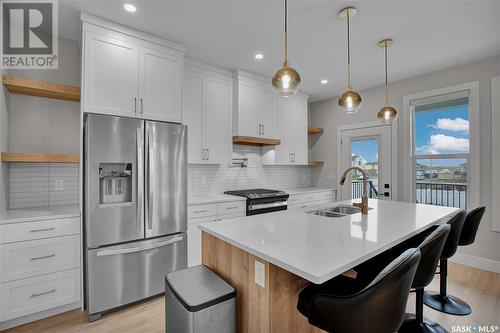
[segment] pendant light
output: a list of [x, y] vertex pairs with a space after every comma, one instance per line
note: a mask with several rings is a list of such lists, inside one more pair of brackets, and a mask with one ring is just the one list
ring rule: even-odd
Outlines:
[[338, 101], [338, 104], [342, 111], [348, 113], [353, 113], [357, 112], [360, 108], [362, 103], [362, 99], [360, 95], [356, 92], [352, 90], [351, 83], [351, 75], [350, 52], [350, 18], [356, 16], [357, 10], [353, 7], [346, 7], [340, 11], [338, 16], [342, 19], [346, 19], [347, 23], [347, 52], [348, 74], [348, 90], [342, 94]]
[[393, 39], [384, 39], [378, 43], [378, 47], [384, 48], [385, 68], [385, 106], [381, 108], [377, 115], [378, 120], [383, 123], [386, 124], [392, 123], [397, 117], [397, 112], [395, 108], [390, 106], [388, 100], [388, 67], [387, 52], [387, 48], [393, 44]]
[[284, 0], [284, 60], [283, 67], [278, 70], [274, 75], [272, 79], [272, 85], [277, 94], [281, 96], [286, 97], [296, 94], [299, 89], [300, 84], [301, 80], [299, 73], [293, 68], [288, 66], [288, 45], [287, 22], [287, 10], [288, 12], [287, 0]]

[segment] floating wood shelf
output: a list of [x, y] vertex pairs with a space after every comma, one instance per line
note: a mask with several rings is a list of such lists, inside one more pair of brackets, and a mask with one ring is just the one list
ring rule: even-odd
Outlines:
[[322, 166], [324, 165], [324, 161], [320, 160], [312, 160], [314, 161], [309, 161], [309, 165], [314, 166]]
[[324, 128], [314, 127], [308, 127], [308, 134], [320, 134], [324, 132]]
[[16, 76], [5, 74], [3, 77], [3, 83], [9, 92], [34, 96], [79, 102], [80, 100], [80, 88], [54, 83], [44, 81], [34, 80]]
[[80, 159], [79, 155], [75, 154], [58, 154], [36, 153], [29, 153], [7, 152], [1, 152], [1, 159], [3, 162], [20, 163], [79, 163]]
[[258, 137], [242, 136], [233, 136], [233, 144], [247, 145], [256, 146], [273, 146], [280, 145], [281, 141], [276, 139], [262, 138]]

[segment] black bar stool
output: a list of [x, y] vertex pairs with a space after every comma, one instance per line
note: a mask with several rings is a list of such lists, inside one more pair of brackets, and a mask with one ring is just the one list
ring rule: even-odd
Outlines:
[[454, 237], [453, 244], [446, 244], [445, 249], [449, 246], [451, 251], [443, 250], [443, 254], [440, 263], [440, 292], [426, 292], [424, 295], [424, 304], [438, 311], [453, 315], [467, 315], [471, 313], [471, 308], [466, 302], [454, 296], [447, 294], [447, 259], [455, 253], [457, 246], [464, 246], [472, 244], [474, 242], [480, 222], [485, 211], [485, 207], [483, 206], [470, 211], [466, 216], [459, 236]]
[[439, 324], [423, 317], [423, 303], [422, 301], [425, 287], [432, 281], [447, 238], [451, 228], [447, 223], [443, 225], [434, 226], [415, 236], [391, 249], [389, 252], [385, 252], [378, 256], [368, 261], [366, 264], [358, 266], [356, 269], [358, 273], [357, 279], [363, 281], [372, 274], [373, 270], [377, 270], [381, 263], [385, 262], [389, 258], [409, 247], [417, 247], [421, 253], [421, 258], [411, 287], [415, 289], [416, 297], [416, 313], [413, 315], [408, 314], [398, 332], [402, 333], [411, 332], [446, 332], [446, 330]]
[[307, 317], [310, 324], [330, 332], [348, 332], [365, 333], [372, 332], [383, 333], [396, 332], [404, 318], [408, 295], [420, 258], [420, 251], [416, 249], [408, 249], [380, 272], [375, 279], [368, 284], [362, 283], [358, 280], [343, 276], [338, 276], [320, 285], [310, 284], [299, 293], [297, 308], [301, 314]]

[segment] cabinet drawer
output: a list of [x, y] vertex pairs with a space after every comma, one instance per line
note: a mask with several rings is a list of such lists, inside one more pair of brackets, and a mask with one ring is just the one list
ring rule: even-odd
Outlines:
[[23, 242], [0, 245], [0, 267], [2, 268], [0, 274], [0, 282], [4, 282], [70, 269], [79, 267], [80, 263], [80, 235], [68, 236]]
[[215, 215], [213, 216], [204, 217], [200, 218], [196, 218], [188, 219], [188, 225], [193, 224], [204, 223], [218, 221], [218, 217]]
[[239, 201], [241, 202], [220, 203], [218, 205], [218, 215], [241, 213], [246, 214], [246, 201]]
[[23, 241], [47, 238], [52, 237], [71, 235], [80, 233], [80, 217], [75, 217], [76, 218], [59, 219], [39, 221], [18, 223], [0, 225], [0, 244]]
[[188, 219], [195, 218], [197, 218], [209, 216], [213, 216], [217, 215], [217, 205], [215, 204], [205, 204], [207, 205], [202, 205], [188, 206]]
[[241, 212], [229, 214], [220, 215], [219, 218], [222, 220], [233, 219], [231, 218], [245, 217], [246, 215], [246, 211], [242, 211], [244, 212]]
[[76, 302], [80, 300], [80, 269], [71, 270], [44, 275], [0, 284], [0, 322], [46, 310], [52, 308]]
[[290, 195], [288, 201], [288, 206], [291, 206], [301, 204], [307, 201], [307, 195], [303, 194], [298, 194], [300, 195]]

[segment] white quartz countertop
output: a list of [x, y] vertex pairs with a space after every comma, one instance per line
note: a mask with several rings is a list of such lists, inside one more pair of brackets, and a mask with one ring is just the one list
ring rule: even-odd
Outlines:
[[188, 196], [188, 205], [212, 204], [215, 203], [226, 202], [245, 201], [246, 199], [247, 198], [232, 195], [220, 194], [210, 194], [206, 195], [198, 195]]
[[[448, 221], [459, 210], [455, 208], [369, 199], [369, 215], [359, 213], [337, 218], [331, 218], [314, 215], [298, 211], [285, 211], [231, 219], [226, 221], [205, 223], [200, 225], [200, 229], [243, 250], [312, 282], [317, 284], [322, 283], [350, 269], [376, 255], [407, 239], [434, 224]], [[353, 201], [344, 201], [328, 205], [351, 204]]]
[[304, 187], [300, 188], [295, 188], [283, 189], [283, 191], [291, 195], [305, 194], [310, 193], [328, 191], [334, 191], [336, 190], [332, 188], [322, 187]]
[[0, 224], [5, 224], [22, 222], [37, 221], [44, 220], [65, 218], [76, 217], [80, 217], [80, 210], [78, 205], [60, 205], [56, 206], [52, 206], [31, 208], [15, 209], [8, 210], [0, 212]]

